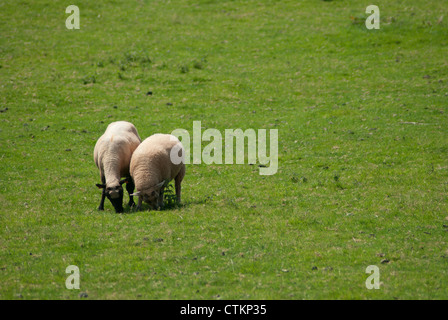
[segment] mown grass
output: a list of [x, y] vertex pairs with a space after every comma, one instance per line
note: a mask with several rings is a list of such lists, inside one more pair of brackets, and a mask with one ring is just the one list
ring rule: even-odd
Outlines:
[[[81, 14], [81, 29], [67, 30], [65, 9], [69, 4], [62, 1], [8, 1], [0, 3], [0, 168], [1, 192], [0, 299], [79, 299], [82, 291], [91, 299], [447, 299], [448, 141], [447, 129], [448, 71], [446, 56], [448, 37], [446, 1], [376, 1], [381, 11], [381, 30], [367, 30], [362, 22], [367, 4], [361, 1], [178, 1], [77, 1]], [[179, 127], [192, 131], [193, 121], [201, 121], [203, 128], [279, 129], [279, 170], [274, 176], [260, 176], [257, 165], [188, 165], [183, 187], [183, 205], [160, 211], [131, 212], [127, 207], [124, 215], [116, 215], [108, 202], [104, 213], [96, 210], [101, 196], [95, 185], [100, 179], [93, 160], [93, 146], [110, 121], [127, 120], [134, 123], [143, 139], [156, 132], [168, 133]], [[81, 275], [81, 290], [65, 289], [66, 266], [78, 265]], [[381, 290], [366, 290], [366, 266], [375, 264], [380, 268]]]

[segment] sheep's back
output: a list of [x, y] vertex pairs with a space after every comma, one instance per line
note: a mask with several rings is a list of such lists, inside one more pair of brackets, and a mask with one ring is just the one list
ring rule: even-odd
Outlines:
[[171, 140], [172, 135], [159, 134], [155, 134], [144, 140], [134, 152], [131, 161], [130, 172], [136, 185], [137, 190], [143, 190], [151, 187], [164, 180], [172, 180], [179, 172], [183, 164], [176, 165], [172, 163], [170, 157], [171, 149], [180, 141], [176, 139]]
[[141, 140], [134, 125], [125, 121], [118, 121], [110, 124], [103, 135], [98, 140], [94, 149], [94, 160], [98, 168], [103, 172], [105, 161], [112, 162], [119, 166], [121, 176], [125, 176], [129, 174], [129, 166], [132, 154], [140, 144]]

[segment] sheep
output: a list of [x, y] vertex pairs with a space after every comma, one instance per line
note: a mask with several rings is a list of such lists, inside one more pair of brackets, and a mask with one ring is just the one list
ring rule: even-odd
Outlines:
[[[135, 187], [129, 171], [130, 163], [132, 155], [141, 142], [141, 140], [135, 127], [132, 123], [124, 121], [118, 121], [109, 124], [104, 134], [97, 140], [94, 150], [94, 160], [100, 172], [101, 184], [95, 184], [98, 188], [102, 189], [102, 196], [98, 210], [104, 210], [104, 202], [106, 197], [109, 199], [117, 213], [123, 212], [123, 191], [122, 184], [126, 182], [126, 189], [130, 196], [128, 205], [131, 207], [135, 205], [132, 195]], [[125, 177], [125, 180], [120, 181], [121, 177]]]
[[130, 173], [135, 183], [137, 192], [132, 195], [139, 197], [137, 211], [141, 209], [142, 201], [148, 203], [152, 209], [157, 209], [163, 206], [163, 195], [164, 189], [171, 180], [175, 179], [175, 190], [178, 204], [181, 202], [181, 183], [185, 175], [185, 169], [184, 158], [185, 154], [184, 149], [180, 141], [174, 136], [170, 134], [154, 134], [143, 141], [135, 151], [132, 157], [130, 167]]

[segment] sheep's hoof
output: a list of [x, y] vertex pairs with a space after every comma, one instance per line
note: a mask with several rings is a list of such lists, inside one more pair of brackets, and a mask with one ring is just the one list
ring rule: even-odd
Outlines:
[[104, 211], [104, 207], [98, 207], [99, 212], [100, 211]]

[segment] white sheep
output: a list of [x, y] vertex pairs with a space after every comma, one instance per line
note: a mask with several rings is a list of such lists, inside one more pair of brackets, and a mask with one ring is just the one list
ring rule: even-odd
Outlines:
[[[130, 175], [130, 163], [132, 155], [141, 142], [137, 130], [133, 124], [125, 121], [118, 121], [109, 124], [104, 134], [97, 140], [94, 150], [94, 160], [100, 172], [101, 184], [96, 184], [97, 187], [103, 189], [101, 200], [98, 210], [104, 210], [104, 202], [106, 197], [110, 200], [117, 213], [123, 212], [123, 189], [121, 185], [126, 182], [126, 189], [130, 196], [129, 207], [135, 204], [131, 195], [134, 191], [135, 186]], [[120, 181], [121, 177], [125, 177], [125, 180]]]
[[154, 134], [143, 141], [135, 151], [132, 157], [130, 167], [130, 174], [134, 181], [137, 192], [132, 195], [139, 196], [137, 210], [141, 210], [142, 201], [148, 202], [153, 210], [163, 206], [163, 195], [164, 189], [171, 180], [175, 179], [175, 190], [178, 203], [181, 201], [181, 183], [185, 174], [185, 167], [184, 160], [185, 152], [181, 143], [175, 136], [168, 134]]

